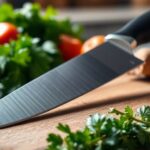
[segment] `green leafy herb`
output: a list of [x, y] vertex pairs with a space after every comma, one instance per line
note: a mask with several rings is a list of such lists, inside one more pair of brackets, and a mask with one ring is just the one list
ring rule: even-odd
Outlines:
[[140, 108], [139, 107], [138, 112], [139, 114], [142, 118], [142, 120], [150, 122], [150, 106], [144, 106]]
[[[116, 109], [111, 109], [110, 114], [104, 115], [98, 114], [98, 113], [91, 116], [87, 119], [87, 122], [83, 130], [79, 130], [73, 133], [68, 125], [59, 124], [57, 128], [61, 131], [67, 135], [62, 137], [59, 135], [53, 134], [49, 134], [48, 139], [47, 137], [48, 145], [47, 150], [111, 150], [149, 150], [150, 140], [150, 120], [149, 122], [150, 114], [150, 106], [143, 106], [137, 110], [138, 113], [134, 113], [134, 112], [131, 107], [127, 106], [124, 111], [125, 112], [122, 112]], [[117, 117], [113, 116], [115, 115], [119, 116]]]
[[[40, 75], [53, 68], [63, 62], [62, 61], [62, 60], [58, 50], [55, 44], [50, 41], [45, 41], [41, 46], [37, 45], [39, 44], [39, 39], [35, 38], [30, 38], [32, 37], [20, 35], [20, 36], [17, 41], [12, 41], [8, 44], [2, 45], [0, 45], [0, 83], [1, 87], [0, 90], [1, 96], [3, 96], [9, 93], [22, 85]], [[48, 45], [48, 49], [46, 45]]]
[[4, 4], [0, 6], [0, 22], [6, 22], [4, 21], [10, 22], [16, 25], [22, 33], [24, 33], [28, 34], [32, 37], [36, 37], [40, 38], [41, 42], [46, 41], [44, 40], [49, 40], [53, 41], [57, 43], [59, 38], [60, 34], [66, 34], [71, 35], [80, 39], [83, 30], [81, 26], [77, 24], [72, 24], [70, 20], [68, 19], [62, 19], [64, 20], [57, 19], [57, 11], [53, 8], [49, 6], [46, 10], [42, 12], [41, 9], [40, 5], [36, 3], [35, 4], [27, 3], [21, 8], [14, 11], [12, 6], [8, 4]]
[[29, 3], [25, 4], [22, 8], [18, 9], [14, 9], [11, 5], [6, 3], [0, 6], [0, 22], [9, 22], [13, 23], [17, 27], [20, 32], [19, 38], [15, 41], [11, 41], [10, 43], [4, 45], [0, 45], [0, 97], [4, 96], [9, 93], [26, 83], [42, 74], [51, 69], [57, 66], [63, 62], [58, 49], [58, 44], [59, 38], [61, 34], [66, 34], [71, 35], [80, 39], [81, 37], [82, 29], [80, 25], [73, 25], [69, 19], [65, 19], [61, 20], [57, 19], [57, 11], [53, 8], [49, 6], [44, 12], [38, 3], [33, 4]]

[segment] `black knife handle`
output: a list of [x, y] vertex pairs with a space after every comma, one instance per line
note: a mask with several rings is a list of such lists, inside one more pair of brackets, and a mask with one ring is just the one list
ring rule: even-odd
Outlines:
[[114, 33], [112, 34], [115, 34], [129, 36], [137, 40], [138, 40], [138, 37], [141, 36], [142, 33], [146, 33], [146, 31], [150, 30], [150, 11], [148, 11], [143, 14], [137, 17], [129, 22], [124, 26], [120, 29]]

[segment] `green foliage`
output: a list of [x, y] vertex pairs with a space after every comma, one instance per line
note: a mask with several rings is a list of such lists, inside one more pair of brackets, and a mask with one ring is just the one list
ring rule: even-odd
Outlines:
[[6, 3], [5, 3], [1, 5], [0, 8], [0, 15], [1, 13], [0, 18], [0, 22], [7, 21], [9, 21], [9, 18], [13, 18], [11, 17], [14, 16], [14, 11], [12, 6]]
[[[40, 46], [38, 45], [39, 41], [40, 40], [36, 38], [32, 38], [28, 36], [19, 35], [21, 36], [16, 41], [12, 41], [8, 44], [2, 45], [0, 45], [0, 83], [1, 87], [0, 90], [1, 96], [3, 96], [9, 93], [27, 82], [42, 74], [56, 66], [62, 63], [60, 54], [59, 53], [55, 44], [50, 41], [46, 41]], [[44, 46], [47, 44], [49, 47], [48, 51], [46, 46]]]
[[[60, 135], [50, 134], [49, 135], [47, 141], [48, 141], [48, 145], [47, 150], [111, 150], [149, 150], [150, 140], [150, 123], [148, 119], [146, 118], [150, 118], [150, 106], [144, 106], [138, 109], [138, 113], [134, 113], [134, 112], [131, 107], [127, 106], [124, 111], [125, 112], [122, 112], [116, 109], [111, 109], [110, 114], [108, 115], [95, 114], [91, 116], [87, 119], [87, 122], [83, 130], [79, 130], [73, 133], [68, 125], [59, 124], [57, 128], [62, 132], [66, 134], [65, 136], [61, 137]], [[115, 115], [119, 116], [117, 117], [113, 116]]]
[[25, 33], [31, 36], [32, 37], [36, 37], [40, 38], [41, 43], [42, 42], [46, 40], [50, 40], [55, 42], [57, 43], [59, 39], [60, 34], [68, 34], [78, 38], [81, 38], [81, 35], [83, 30], [81, 26], [77, 24], [72, 24], [70, 20], [68, 19], [62, 19], [64, 20], [57, 19], [57, 11], [53, 8], [49, 6], [46, 10], [42, 12], [41, 9], [40, 5], [37, 3], [33, 4], [29, 3], [26, 3], [22, 8], [15, 10], [13, 10], [12, 6], [8, 4], [4, 4], [0, 6], [0, 22], [4, 22], [6, 21], [10, 22], [14, 24], [19, 28], [20, 32]]
[[138, 112], [139, 114], [142, 118], [142, 120], [150, 122], [150, 106], [144, 106], [140, 108], [139, 107]]
[[29, 3], [25, 4], [22, 8], [13, 10], [15, 9], [9, 4], [5, 3], [0, 6], [0, 22], [10, 22], [14, 24], [18, 29], [20, 33], [19, 37], [16, 41], [12, 41], [9, 43], [4, 45], [0, 45], [0, 97], [1, 97], [11, 92], [29, 81], [51, 69], [57, 66], [63, 62], [58, 49], [58, 42], [60, 34], [68, 34], [78, 38], [81, 38], [82, 29], [80, 25], [73, 25], [69, 19], [65, 19], [61, 20], [57, 19], [57, 12], [53, 7], [49, 7], [44, 11], [42, 11], [40, 5], [36, 3], [34, 4]]

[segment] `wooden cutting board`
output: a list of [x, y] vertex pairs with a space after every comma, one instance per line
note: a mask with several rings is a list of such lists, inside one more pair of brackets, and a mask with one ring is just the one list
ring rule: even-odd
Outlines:
[[150, 105], [150, 81], [146, 80], [139, 79], [133, 76], [129, 75], [124, 75], [103, 86], [92, 91], [87, 94], [76, 99], [60, 107], [24, 123], [11, 127], [3, 129], [0, 129], [0, 150], [42, 150], [47, 145], [46, 140], [48, 133], [53, 132], [58, 132], [55, 128], [59, 122], [65, 123], [70, 125], [74, 131], [75, 130], [82, 128], [85, 122], [87, 117], [91, 114], [98, 112], [107, 112], [109, 107], [114, 107], [119, 109], [123, 109], [127, 105], [131, 105], [135, 110], [138, 106], [145, 105]]

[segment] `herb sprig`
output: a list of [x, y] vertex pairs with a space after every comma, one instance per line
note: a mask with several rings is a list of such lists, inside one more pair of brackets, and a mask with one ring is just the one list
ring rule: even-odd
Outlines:
[[0, 22], [10, 22], [17, 26], [22, 34], [23, 33], [30, 35], [32, 37], [36, 37], [40, 38], [41, 43], [42, 42], [46, 40], [50, 40], [56, 43], [58, 43], [59, 37], [61, 34], [65, 34], [70, 35], [74, 37], [76, 37], [80, 39], [83, 32], [83, 29], [81, 25], [77, 24], [72, 24], [72, 23], [69, 18], [59, 19], [57, 17], [57, 10], [50, 6], [49, 6], [44, 10], [46, 11], [42, 11], [40, 4], [36, 3], [30, 4], [32, 3], [27, 3], [23, 5], [23, 7], [18, 9], [14, 9], [12, 5], [5, 3], [7, 4], [2, 4], [0, 7]]
[[103, 115], [98, 113], [93, 115], [88, 118], [85, 126], [83, 130], [79, 130], [75, 132], [74, 133], [68, 125], [60, 124], [57, 127], [60, 131], [66, 134], [64, 137], [60, 136], [61, 135], [50, 133], [47, 139], [48, 143], [48, 146], [46, 150], [111, 150], [150, 150], [150, 106], [143, 106], [137, 109], [137, 110], [136, 114], [131, 107], [127, 106], [124, 110], [123, 112], [113, 108], [110, 111], [107, 115]]
[[16, 41], [12, 41], [8, 44], [2, 45], [0, 45], [0, 97], [2, 97], [6, 95], [19, 87], [24, 84], [44, 73], [49, 70], [62, 63], [62, 60], [59, 51], [54, 43], [50, 41], [46, 41], [41, 45], [39, 45], [39, 38], [32, 38], [26, 35], [20, 35]]

